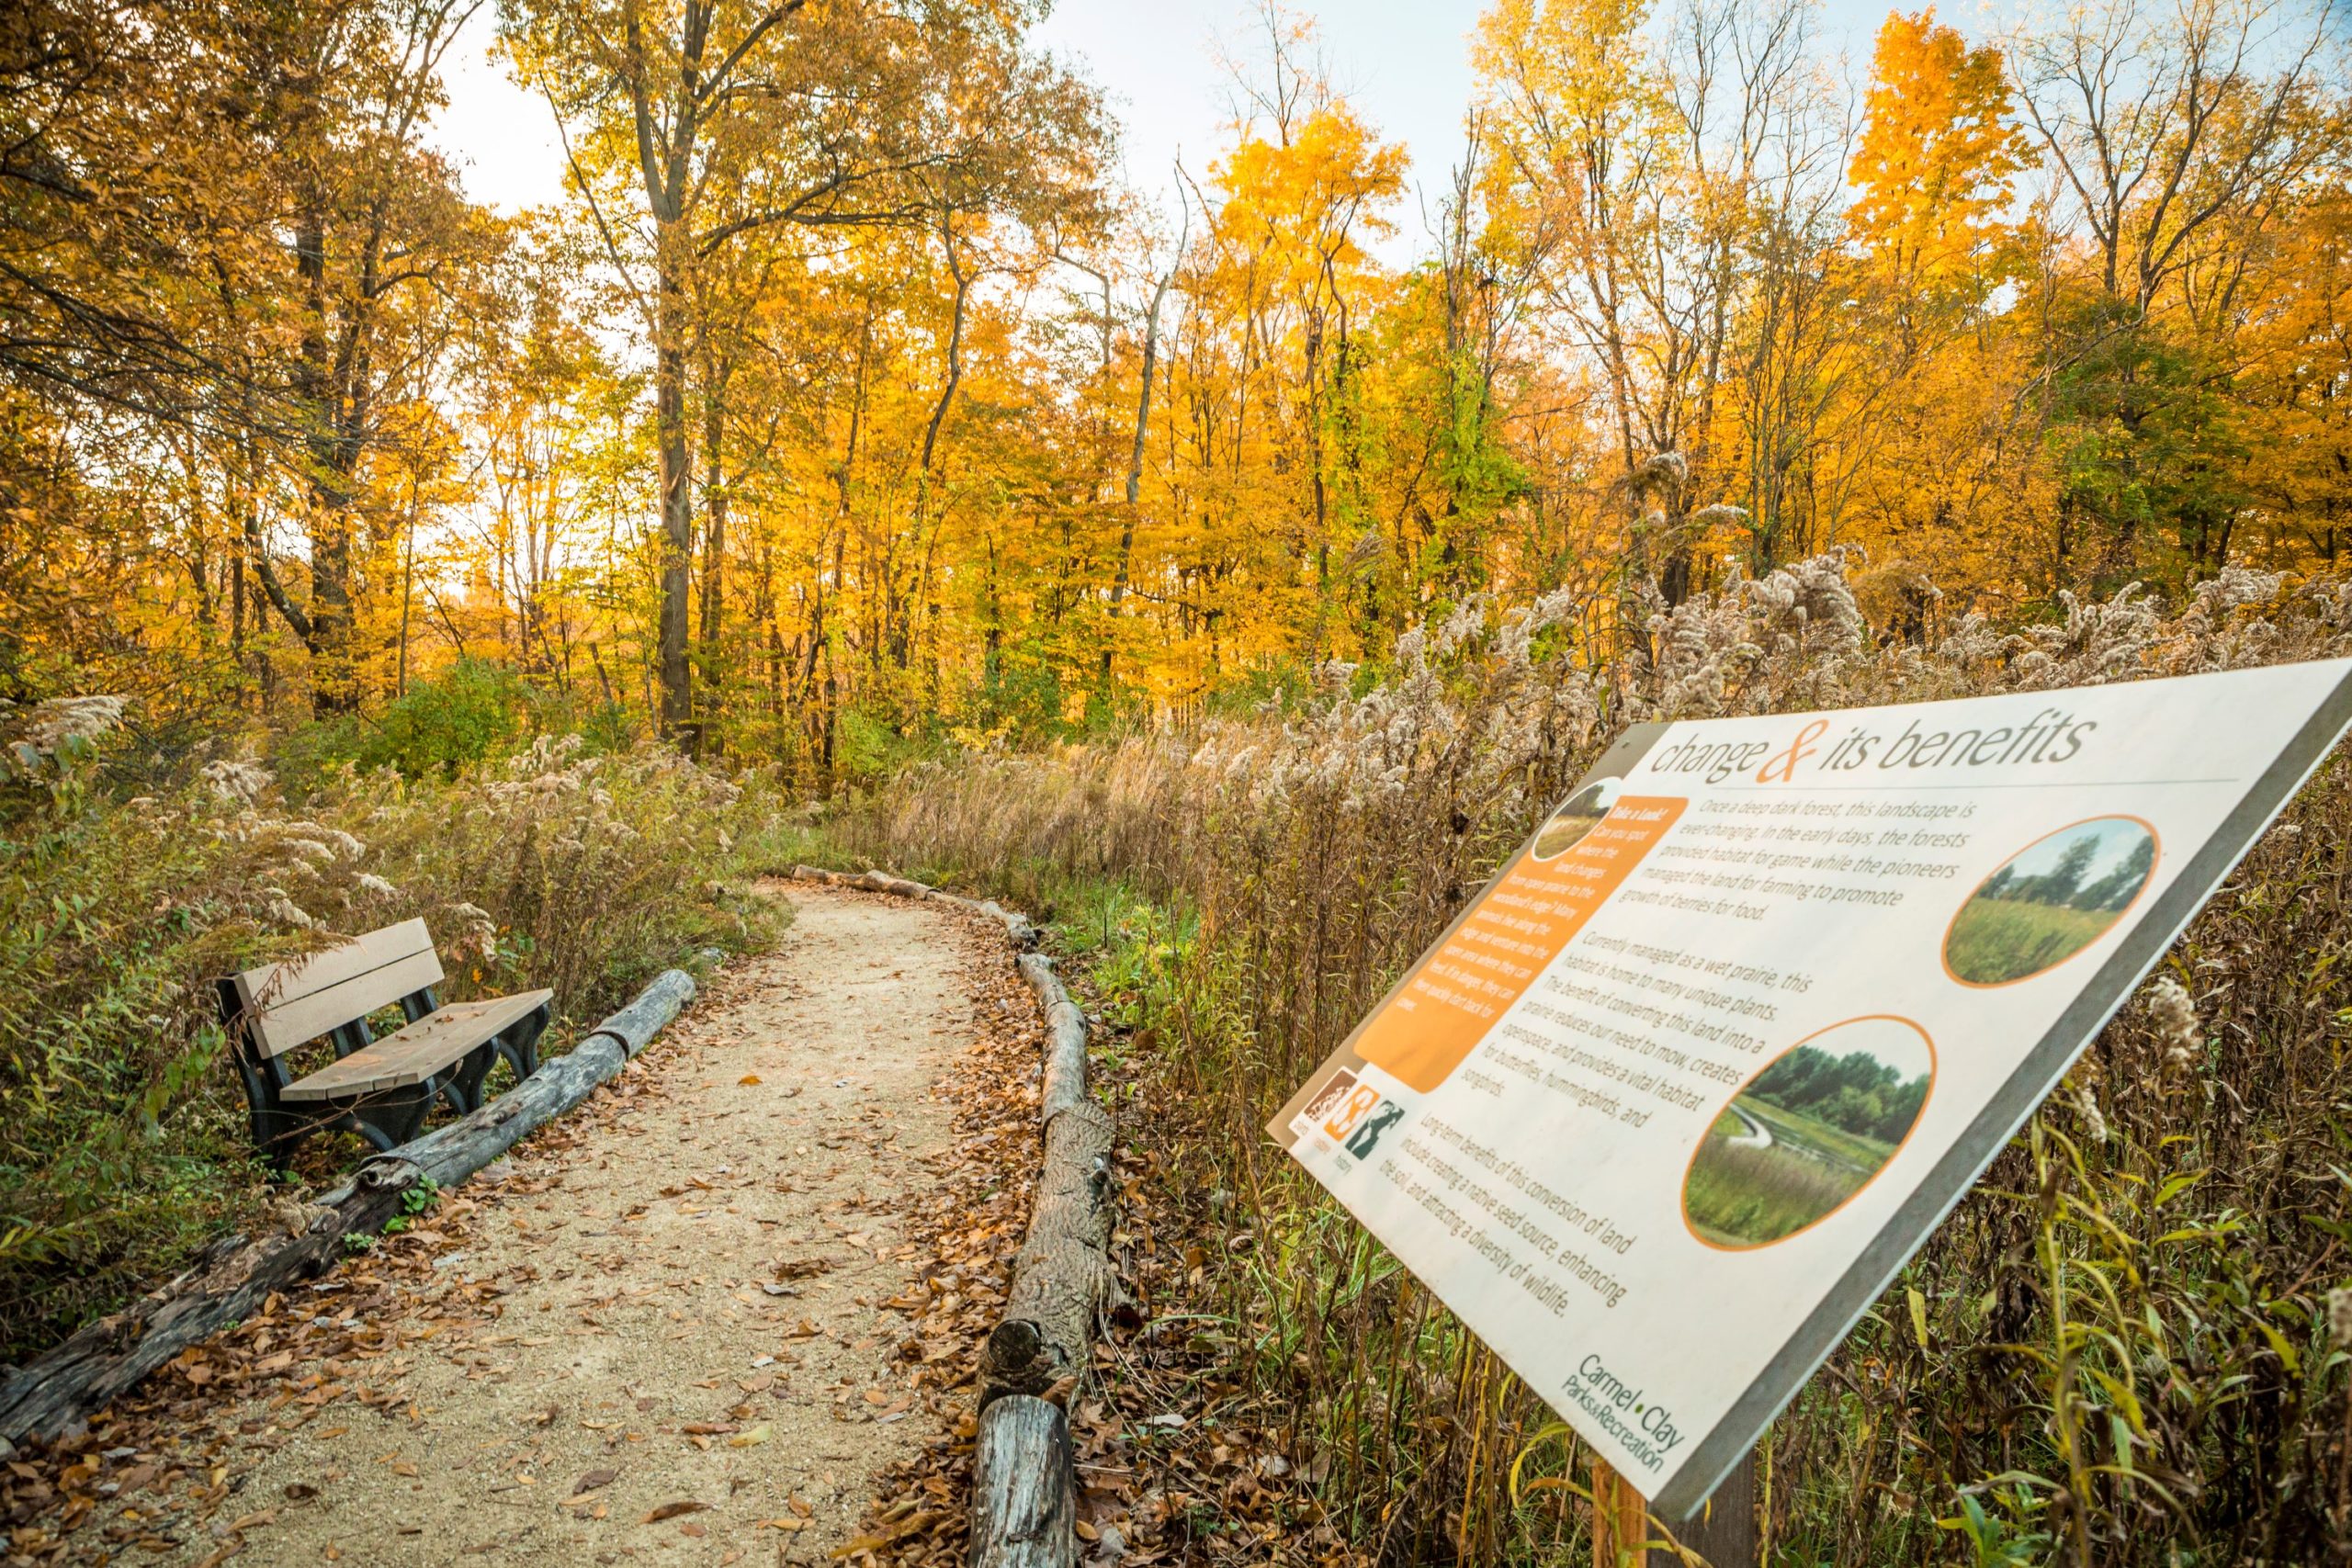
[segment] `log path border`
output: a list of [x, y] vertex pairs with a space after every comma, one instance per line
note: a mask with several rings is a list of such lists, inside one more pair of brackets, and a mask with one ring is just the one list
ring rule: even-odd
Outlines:
[[1046, 956], [1034, 951], [1040, 933], [1027, 918], [991, 900], [973, 901], [881, 870], [851, 874], [796, 864], [794, 879], [947, 904], [986, 916], [1004, 926], [1020, 973], [1037, 997], [1046, 1021], [1039, 1116], [1041, 1156], [1027, 1235], [1016, 1259], [1002, 1318], [983, 1345], [978, 1376], [978, 1428], [969, 1518], [970, 1568], [1074, 1568], [1079, 1560], [1075, 1472], [1065, 1403], [1090, 1363], [1092, 1331], [1102, 1313], [1124, 1299], [1107, 1253], [1113, 1216], [1114, 1120], [1086, 1091], [1086, 1021]]

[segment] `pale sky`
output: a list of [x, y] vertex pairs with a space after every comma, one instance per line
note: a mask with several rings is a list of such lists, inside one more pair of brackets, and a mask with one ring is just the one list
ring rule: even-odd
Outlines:
[[[1220, 49], [1249, 61], [1258, 56], [1253, 9], [1238, 0], [1062, 0], [1033, 37], [1103, 87], [1124, 125], [1127, 180], [1174, 215], [1172, 164], [1180, 152], [1194, 177], [1205, 182], [1207, 163], [1226, 145], [1230, 77], [1220, 62]], [[1413, 163], [1408, 180], [1432, 210], [1462, 147], [1461, 121], [1473, 95], [1467, 40], [1482, 0], [1295, 0], [1288, 9], [1317, 18], [1322, 55], [1334, 81], [1386, 138], [1405, 141]], [[484, 5], [450, 54], [446, 75], [451, 102], [434, 130], [435, 141], [459, 162], [469, 195], [506, 212], [560, 198], [563, 157], [546, 101], [513, 83], [489, 52], [495, 34], [492, 6]], [[1871, 35], [1890, 0], [1826, 0], [1820, 14], [1824, 45], [1850, 55], [1858, 76], [1866, 65]], [[1379, 249], [1393, 265], [1408, 263], [1424, 247], [1423, 199], [1410, 196], [1395, 217], [1400, 232]], [[1972, 6], [1964, 1], [1939, 8], [1964, 27]]]

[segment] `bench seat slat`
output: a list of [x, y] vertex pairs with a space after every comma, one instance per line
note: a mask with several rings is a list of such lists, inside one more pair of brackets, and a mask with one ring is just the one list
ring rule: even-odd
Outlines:
[[553, 992], [542, 989], [486, 1000], [448, 1005], [387, 1037], [286, 1087], [280, 1096], [287, 1101], [317, 1101], [345, 1099], [423, 1082], [549, 1001]]

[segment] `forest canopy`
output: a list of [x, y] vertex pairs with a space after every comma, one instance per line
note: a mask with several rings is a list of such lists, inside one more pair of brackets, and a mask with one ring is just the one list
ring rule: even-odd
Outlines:
[[431, 136], [450, 49], [484, 0], [28, 0], [0, 33], [0, 695], [123, 694], [141, 726], [371, 716], [455, 665], [501, 665], [523, 693], [619, 734], [660, 733], [827, 788], [929, 744], [1055, 738], [1263, 696], [1327, 661], [1385, 663], [1408, 627], [1484, 597], [1512, 603], [1573, 585], [1597, 606], [1579, 637], [1638, 634], [1658, 607], [1838, 548], [1875, 624], [1926, 643], [1974, 610], [2027, 620], [2137, 581], [2177, 593], [2235, 564], [2301, 573], [2335, 563], [2352, 495], [2352, 191], [2342, 28], [2324, 7], [2253, 0], [2043, 8], [2000, 34], [1896, 10], [1849, 64], [1801, 0], [1496, 0], [1476, 22], [1462, 165], [1421, 169], [1336, 85], [1311, 26], [1269, 4], [1237, 55], [1236, 113], [1222, 146], [1176, 172], [1174, 211], [1121, 186], [1118, 126], [1099, 88], [1027, 36], [1039, 8], [952, 0], [510, 0], [495, 14], [503, 65], [562, 130], [566, 198], [515, 217], [474, 203]]

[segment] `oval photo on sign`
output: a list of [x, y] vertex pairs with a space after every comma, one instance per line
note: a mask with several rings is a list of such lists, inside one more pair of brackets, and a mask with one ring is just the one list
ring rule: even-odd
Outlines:
[[1532, 859], [1547, 862], [1569, 851], [1603, 819], [1622, 791], [1622, 779], [1600, 780], [1575, 794], [1560, 806], [1537, 833], [1532, 851]]
[[2109, 930], [2146, 887], [2155, 862], [2157, 844], [2149, 826], [2137, 818], [2119, 816], [2089, 819], [2052, 832], [2015, 854], [1975, 889], [1952, 919], [1944, 942], [1944, 963], [1952, 978], [1973, 987], [2002, 986], [2038, 975], [2069, 959]]
[[1743, 1251], [1784, 1240], [1818, 1224], [1847, 1203], [1878, 1174], [1908, 1135], [1928, 1099], [1934, 1073], [1933, 1051], [1924, 1032], [1905, 1019], [1874, 1015], [1831, 1026], [1794, 1044], [1751, 1078], [1720, 1111], [1691, 1158], [1682, 1192], [1685, 1221], [1695, 1236], [1711, 1247]]

